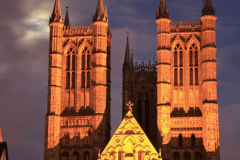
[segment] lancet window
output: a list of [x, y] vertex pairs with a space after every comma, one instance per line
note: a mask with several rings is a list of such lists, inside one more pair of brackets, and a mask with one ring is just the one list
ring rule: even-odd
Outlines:
[[66, 58], [66, 89], [70, 89], [71, 86], [73, 90], [74, 88], [75, 90], [75, 64], [76, 66], [75, 61], [76, 61], [75, 58], [76, 60], [75, 53], [76, 53], [75, 50], [74, 51], [71, 47], [67, 53]]
[[178, 136], [179, 142], [179, 147], [182, 147], [183, 143], [183, 136], [181, 134]]
[[177, 44], [174, 49], [174, 63], [173, 61], [174, 65], [174, 85], [183, 85], [183, 59], [184, 61], [183, 48], [179, 45], [181, 44]]
[[[199, 72], [198, 68], [199, 64], [199, 51], [197, 45], [193, 44], [192, 44], [189, 49], [189, 58], [190, 74], [190, 85], [196, 84], [194, 85], [199, 85]], [[195, 77], [195, 84], [194, 82], [194, 78], [192, 77]]]
[[81, 76], [82, 80], [82, 88], [90, 88], [90, 75], [91, 61], [91, 57], [89, 48], [85, 47], [83, 51], [82, 52], [82, 77]]
[[195, 147], [195, 139], [196, 139], [194, 134], [193, 136], [192, 134], [191, 139], [191, 147]]

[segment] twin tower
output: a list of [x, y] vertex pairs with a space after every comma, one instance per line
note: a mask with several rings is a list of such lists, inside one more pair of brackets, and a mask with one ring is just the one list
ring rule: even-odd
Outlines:
[[[128, 40], [123, 68], [123, 85], [122, 102], [123, 118], [127, 113], [126, 103], [131, 100], [134, 104], [132, 113], [154, 146], [159, 152], [159, 156], [166, 160], [219, 160], [219, 126], [217, 97], [216, 58], [216, 46], [215, 23], [217, 19], [211, 0], [205, 0], [200, 21], [179, 21], [174, 25], [170, 19], [165, 0], [160, 0], [160, 4], [156, 14], [157, 32], [157, 62], [146, 64], [133, 64], [133, 59], [130, 55], [129, 41]], [[99, 160], [100, 151], [104, 149], [110, 139], [110, 82], [110, 64], [112, 32], [109, 27], [107, 9], [103, 4], [102, 0], [98, 0], [96, 12], [93, 16], [93, 24], [71, 26], [68, 11], [64, 19], [61, 13], [60, 2], [56, 0], [53, 12], [49, 20], [50, 34], [49, 63], [48, 98], [48, 107], [45, 119], [45, 129], [44, 160]], [[120, 156], [111, 156], [111, 160], [132, 159], [122, 156], [122, 151]], [[133, 160], [140, 160], [147, 159], [137, 155]], [[157, 158], [147, 156], [148, 160]], [[134, 143], [133, 147], [138, 145]]]

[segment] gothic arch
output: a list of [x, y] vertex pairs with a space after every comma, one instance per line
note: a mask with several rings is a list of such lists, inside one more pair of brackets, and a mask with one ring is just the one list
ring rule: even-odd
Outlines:
[[85, 38], [82, 44], [78, 47], [77, 52], [77, 53], [81, 55], [83, 50], [86, 48], [88, 48], [90, 52], [90, 54], [92, 54], [92, 50], [93, 48], [88, 42], [86, 38]]
[[171, 51], [174, 51], [174, 47], [175, 48], [177, 44], [180, 44], [181, 48], [182, 46], [183, 51], [185, 51], [185, 47], [184, 49], [185, 45], [184, 43], [180, 38], [178, 34], [177, 37], [172, 43], [171, 46], [172, 46]]
[[77, 46], [73, 43], [71, 39], [70, 39], [68, 43], [63, 47], [63, 54], [66, 55], [69, 49], [72, 48], [74, 49], [72, 50], [75, 50], [77, 54]]
[[134, 137], [130, 136], [126, 136], [128, 137], [125, 137], [123, 141], [123, 145], [126, 145], [127, 141], [131, 139], [133, 143], [134, 146], [136, 143], [136, 139], [135, 141]]
[[192, 34], [192, 36], [188, 42], [186, 44], [187, 50], [188, 52], [190, 47], [193, 43], [194, 44], [198, 47], [198, 51], [200, 51], [200, 43], [196, 38], [194, 34]]

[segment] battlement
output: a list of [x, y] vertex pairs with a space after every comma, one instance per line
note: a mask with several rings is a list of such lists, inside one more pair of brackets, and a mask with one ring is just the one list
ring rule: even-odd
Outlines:
[[94, 32], [93, 33], [94, 29], [93, 25], [88, 25], [90, 24], [86, 25], [86, 24], [84, 25], [76, 25], [64, 26], [63, 31], [63, 36], [92, 36]]
[[201, 28], [202, 24], [201, 20], [194, 20], [196, 21], [192, 20], [186, 20], [181, 21], [177, 21], [177, 24], [173, 24], [173, 23], [170, 24], [171, 32], [201, 32]]
[[134, 65], [135, 72], [143, 72], [141, 71], [146, 72], [156, 72], [156, 63], [151, 63], [150, 61], [147, 63], [145, 65], [143, 61], [142, 64], [137, 64], [139, 63], [135, 62], [135, 67]]

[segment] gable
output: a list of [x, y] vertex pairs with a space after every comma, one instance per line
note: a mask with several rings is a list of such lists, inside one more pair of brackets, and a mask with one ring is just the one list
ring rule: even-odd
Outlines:
[[128, 112], [121, 123], [109, 142], [103, 151], [99, 158], [99, 159], [106, 160], [104, 159], [116, 160], [114, 159], [121, 160], [125, 159], [130, 160], [137, 159], [137, 157], [141, 156], [141, 159], [158, 159], [158, 153], [144, 132], [131, 112], [132, 111], [128, 111]]

